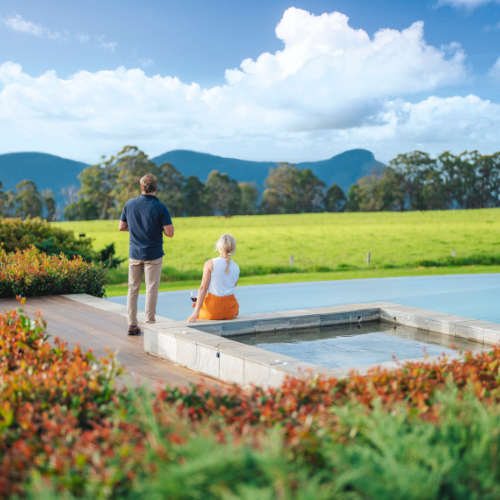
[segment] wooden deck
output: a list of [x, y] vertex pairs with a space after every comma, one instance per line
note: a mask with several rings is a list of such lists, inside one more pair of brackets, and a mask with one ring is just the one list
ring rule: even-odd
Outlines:
[[[46, 320], [48, 333], [54, 337], [59, 337], [73, 347], [79, 343], [82, 348], [86, 350], [91, 348], [96, 357], [105, 356], [109, 351], [117, 353], [117, 358], [126, 369], [125, 382], [127, 377], [137, 383], [146, 385], [155, 390], [159, 385], [181, 386], [203, 383], [210, 386], [225, 384], [190, 370], [146, 354], [143, 349], [143, 337], [127, 337], [127, 319], [115, 313], [103, 311], [61, 296], [50, 296], [48, 297], [28, 298], [23, 308], [28, 314], [32, 315], [38, 310], [42, 310], [42, 316]], [[16, 299], [0, 299], [0, 312], [20, 307]]]

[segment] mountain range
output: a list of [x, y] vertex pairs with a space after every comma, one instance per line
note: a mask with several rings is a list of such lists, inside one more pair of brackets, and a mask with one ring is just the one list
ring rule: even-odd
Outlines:
[[[14, 189], [19, 182], [26, 179], [33, 180], [40, 190], [51, 188], [56, 195], [58, 203], [64, 202], [60, 189], [74, 185], [79, 187], [78, 174], [88, 165], [84, 163], [44, 153], [30, 152], [0, 154], [0, 179], [4, 190]], [[174, 150], [151, 159], [158, 165], [165, 162], [171, 163], [186, 177], [194, 174], [204, 183], [212, 170], [217, 170], [240, 182], [254, 182], [260, 191], [271, 167], [276, 167], [276, 162], [258, 162], [228, 158], [186, 150]], [[371, 152], [363, 149], [353, 149], [321, 161], [297, 163], [299, 169], [308, 168], [328, 186], [334, 183], [339, 184], [345, 192], [360, 178], [369, 173], [375, 168], [383, 167], [383, 164], [377, 161]]]

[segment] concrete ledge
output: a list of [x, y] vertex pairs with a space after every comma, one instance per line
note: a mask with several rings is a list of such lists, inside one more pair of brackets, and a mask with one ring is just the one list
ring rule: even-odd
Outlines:
[[[144, 350], [153, 355], [225, 381], [246, 385], [254, 384], [264, 387], [276, 387], [282, 384], [286, 376], [301, 377], [307, 370], [329, 377], [344, 378], [353, 370], [364, 376], [373, 367], [395, 369], [408, 361], [422, 361], [433, 363], [442, 361], [443, 357], [425, 358], [387, 362], [376, 365], [354, 366], [343, 368], [329, 369], [238, 342], [237, 336], [252, 333], [271, 332], [336, 325], [361, 324], [377, 321], [412, 327], [428, 332], [442, 334], [459, 339], [464, 339], [486, 346], [500, 343], [500, 324], [385, 302], [372, 303], [278, 312], [242, 316], [232, 321], [212, 321], [200, 320], [193, 324], [157, 316], [157, 324], [142, 324], [144, 331]], [[126, 307], [84, 294], [73, 294], [65, 297], [111, 313], [126, 315]], [[449, 361], [462, 358], [459, 354], [445, 358]]]
[[[287, 376], [301, 377], [308, 371], [329, 377], [344, 378], [353, 370], [362, 375], [374, 368], [396, 369], [407, 361], [422, 361], [433, 363], [442, 361], [443, 357], [425, 358], [387, 362], [376, 365], [354, 366], [332, 370], [237, 342], [237, 336], [251, 333], [270, 332], [337, 325], [360, 324], [375, 321], [397, 324], [468, 340], [485, 345], [500, 342], [500, 325], [442, 313], [388, 303], [362, 304], [249, 315], [242, 316], [232, 321], [201, 321], [191, 324], [186, 321], [177, 322], [169, 320], [150, 325], [145, 325], [144, 348], [146, 352], [219, 379], [237, 384], [276, 387], [281, 385]], [[445, 358], [449, 361], [463, 358], [458, 354]]]

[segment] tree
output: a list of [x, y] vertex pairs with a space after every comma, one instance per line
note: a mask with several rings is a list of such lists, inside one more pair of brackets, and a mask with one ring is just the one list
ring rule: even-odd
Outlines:
[[187, 178], [183, 187], [182, 188], [182, 195], [184, 199], [184, 213], [188, 216], [200, 216], [208, 214], [205, 192], [205, 185], [194, 175]]
[[500, 154], [498, 152], [492, 155], [477, 155], [474, 164], [477, 176], [476, 189], [477, 187], [477, 200], [476, 204], [477, 208], [483, 208], [498, 207], [500, 203]]
[[283, 208], [283, 199], [277, 191], [266, 189], [262, 196], [261, 202], [259, 206], [259, 212], [263, 214], [279, 214], [284, 213]]
[[88, 218], [91, 213], [94, 219], [109, 219], [112, 215], [116, 206], [116, 202], [114, 197], [114, 193], [116, 186], [117, 170], [115, 166], [115, 157], [111, 157], [110, 160], [85, 168], [78, 176], [81, 183], [81, 188], [78, 194], [78, 201], [74, 202], [67, 206], [64, 212], [66, 217], [71, 216], [75, 220], [94, 220]]
[[112, 208], [109, 213], [118, 219], [124, 206], [129, 200], [138, 196], [141, 194], [139, 180], [145, 175], [149, 173], [157, 175], [158, 168], [155, 163], [150, 160], [146, 154], [134, 146], [125, 146], [116, 156], [108, 160], [109, 166], [115, 173], [115, 179], [113, 188], [110, 194], [113, 200]]
[[423, 188], [429, 167], [435, 165], [436, 160], [432, 159], [429, 154], [419, 151], [412, 151], [414, 152], [399, 155], [388, 164], [396, 171], [402, 174], [402, 187], [407, 196], [405, 202], [409, 210], [426, 210], [425, 201], [423, 197]]
[[341, 187], [338, 184], [334, 183], [327, 191], [324, 198], [324, 209], [329, 212], [340, 212], [344, 211], [347, 199], [345, 194]]
[[47, 189], [42, 191], [42, 196], [43, 204], [46, 210], [46, 219], [48, 222], [55, 221], [57, 217], [56, 216], [57, 212], [56, 201], [55, 195], [51, 189]]
[[348, 192], [347, 197], [345, 208], [346, 212], [356, 212], [360, 211], [360, 203], [359, 184], [352, 184]]
[[8, 195], [3, 189], [3, 185], [1, 181], [0, 182], [0, 217], [7, 217], [8, 215]]
[[261, 209], [262, 213], [292, 213], [315, 212], [320, 211], [323, 197], [323, 189], [326, 185], [317, 178], [310, 169], [299, 170], [295, 165], [287, 163], [279, 163], [277, 168], [271, 167], [268, 176], [264, 182], [266, 188], [263, 194]]
[[28, 217], [34, 218], [37, 217], [41, 217], [43, 208], [43, 202], [42, 195], [39, 193], [35, 183], [30, 180], [23, 180], [16, 186], [17, 192], [14, 200], [15, 204], [14, 213], [16, 216], [24, 219]]
[[158, 177], [159, 185], [157, 196], [160, 201], [166, 205], [173, 216], [182, 216], [184, 213], [184, 201], [183, 188], [185, 183], [185, 179], [181, 173], [171, 164], [166, 162], [151, 171], [151, 172]]
[[67, 220], [71, 221], [94, 220], [99, 219], [100, 215], [99, 208], [97, 204], [90, 200], [86, 200], [82, 198], [75, 202], [67, 206], [64, 210], [64, 216]]
[[215, 170], [210, 173], [205, 186], [207, 204], [212, 213], [219, 212], [223, 215], [237, 214], [239, 210], [241, 202], [241, 190], [238, 184], [234, 179], [230, 179], [227, 174], [221, 174]]
[[259, 195], [254, 183], [246, 182], [241, 182], [238, 184], [241, 191], [241, 201], [239, 211], [238, 213], [244, 215], [254, 215], [257, 211], [257, 202]]

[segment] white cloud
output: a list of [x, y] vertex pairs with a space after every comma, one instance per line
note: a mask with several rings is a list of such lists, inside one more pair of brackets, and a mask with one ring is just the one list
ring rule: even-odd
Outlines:
[[100, 45], [103, 48], [112, 52], [115, 52], [116, 48], [117, 48], [118, 44], [117, 42], [101, 42]]
[[444, 99], [432, 97], [418, 103], [408, 103], [407, 96], [463, 82], [467, 78], [463, 52], [457, 44], [438, 49], [425, 43], [422, 23], [418, 22], [403, 31], [381, 30], [371, 38], [364, 31], [351, 29], [346, 16], [336, 13], [315, 16], [292, 7], [286, 11], [275, 32], [284, 43], [284, 49], [273, 54], [264, 53], [255, 60], [246, 59], [238, 69], [226, 70], [226, 85], [203, 89], [198, 83], [185, 84], [175, 77], [147, 76], [139, 69], [90, 72], [81, 71], [66, 79], [59, 78], [52, 70], [36, 78], [23, 72], [20, 65], [9, 62], [0, 66], [0, 132], [10, 150], [41, 150], [89, 161], [114, 152], [127, 143], [137, 144], [152, 155], [174, 148], [186, 148], [245, 158], [295, 161], [325, 158], [354, 147], [370, 148], [383, 160], [388, 160], [397, 153], [418, 148], [434, 152], [450, 149], [482, 148], [486, 152], [499, 143], [500, 106], [473, 96]]
[[464, 8], [467, 10], [473, 10], [478, 7], [489, 3], [498, 2], [498, 0], [438, 0], [437, 7], [441, 6], [448, 5], [458, 8]]
[[153, 65], [154, 63], [153, 59], [149, 58], [145, 58], [147, 59], [140, 59], [139, 62], [141, 65], [141, 66], [145, 68], [146, 67]]
[[499, 58], [492, 67], [489, 72], [489, 76], [500, 80], [500, 56]]
[[67, 33], [63, 33], [52, 31], [42, 25], [25, 20], [20, 14], [13, 14], [12, 15], [1, 19], [2, 23], [9, 28], [14, 31], [40, 37], [47, 37], [51, 39], [64, 39], [67, 35]]
[[76, 36], [77, 40], [81, 43], [83, 44], [88, 42], [90, 38], [90, 37], [88, 34], [84, 33], [78, 33]]
[[117, 47], [118, 47], [118, 43], [116, 42], [107, 42], [103, 41], [99, 43], [99, 45], [100, 47], [111, 52], [115, 52]]
[[96, 37], [100, 47], [111, 52], [115, 52], [117, 47], [118, 47], [118, 43], [116, 42], [107, 42], [105, 39], [105, 35], [101, 35]]

